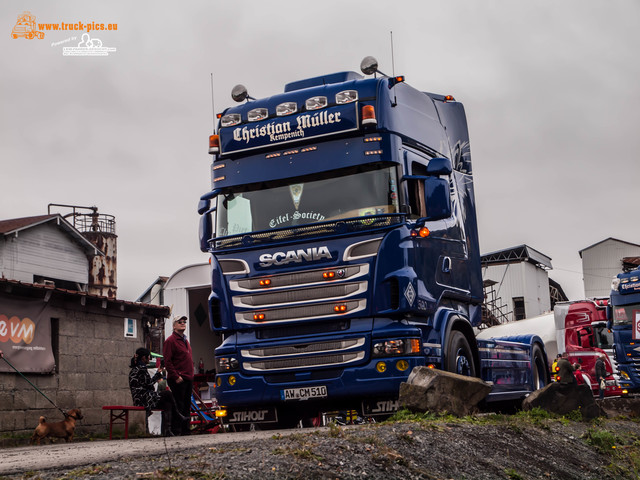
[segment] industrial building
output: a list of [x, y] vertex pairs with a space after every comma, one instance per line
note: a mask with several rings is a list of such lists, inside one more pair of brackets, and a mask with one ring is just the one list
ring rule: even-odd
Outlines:
[[583, 277], [585, 298], [608, 297], [610, 293], [612, 279], [619, 273], [623, 271], [629, 271], [637, 267], [640, 256], [640, 245], [609, 237], [579, 251], [582, 262]]

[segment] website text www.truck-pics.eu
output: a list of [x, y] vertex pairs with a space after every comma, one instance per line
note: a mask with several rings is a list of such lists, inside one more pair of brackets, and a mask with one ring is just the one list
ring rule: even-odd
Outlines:
[[39, 23], [38, 26], [40, 31], [84, 31], [88, 32], [97, 31], [113, 31], [117, 30], [118, 25], [109, 23], [108, 24], [92, 22], [88, 23], [79, 22], [71, 23], [66, 23], [62, 22], [60, 23]]

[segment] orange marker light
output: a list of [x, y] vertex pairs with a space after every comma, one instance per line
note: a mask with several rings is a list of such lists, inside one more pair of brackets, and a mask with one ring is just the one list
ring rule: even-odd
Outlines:
[[327, 272], [324, 272], [323, 274], [323, 278], [328, 279], [334, 278], [335, 276], [335, 272], [331, 271]]
[[259, 285], [265, 287], [270, 286], [271, 284], [271, 280], [269, 279], [263, 279], [259, 281]]
[[370, 105], [364, 105], [362, 108], [362, 124], [365, 125], [371, 124], [374, 125], [378, 123], [376, 119], [374, 106]]
[[265, 319], [265, 314], [263, 313], [257, 313], [252, 317], [257, 321], [261, 321]]
[[210, 135], [209, 140], [209, 154], [215, 154], [219, 153], [220, 145], [219, 135]]
[[346, 312], [347, 308], [347, 306], [343, 304], [339, 305], [334, 306], [334, 311], [338, 313], [341, 313]]
[[428, 228], [426, 227], [422, 227], [419, 232], [419, 236], [423, 238], [425, 238], [429, 236], [430, 234], [430, 232]]

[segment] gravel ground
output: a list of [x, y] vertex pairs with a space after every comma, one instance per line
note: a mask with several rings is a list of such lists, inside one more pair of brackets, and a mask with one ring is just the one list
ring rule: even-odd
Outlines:
[[[345, 427], [334, 427], [283, 432], [273, 431], [259, 437], [228, 433], [210, 436], [184, 450], [184, 443], [173, 440], [170, 446], [150, 455], [133, 454], [110, 461], [87, 465], [89, 458], [79, 458], [76, 467], [24, 472], [0, 478], [61, 479], [99, 478], [104, 479], [271, 479], [408, 479], [640, 479], [640, 422], [625, 420], [600, 420], [594, 423], [501, 416], [455, 420], [413, 421]], [[0, 451], [0, 465], [4, 454], [11, 450]], [[162, 444], [163, 439], [154, 439], [157, 444]], [[126, 440], [120, 443], [126, 448]]]

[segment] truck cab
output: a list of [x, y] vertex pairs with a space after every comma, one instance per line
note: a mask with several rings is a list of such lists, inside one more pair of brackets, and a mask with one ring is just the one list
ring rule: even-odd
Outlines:
[[608, 309], [609, 327], [613, 331], [615, 357], [617, 361], [621, 386], [632, 392], [640, 392], [640, 268], [629, 272], [619, 273], [613, 280], [610, 301], [610, 308]]

